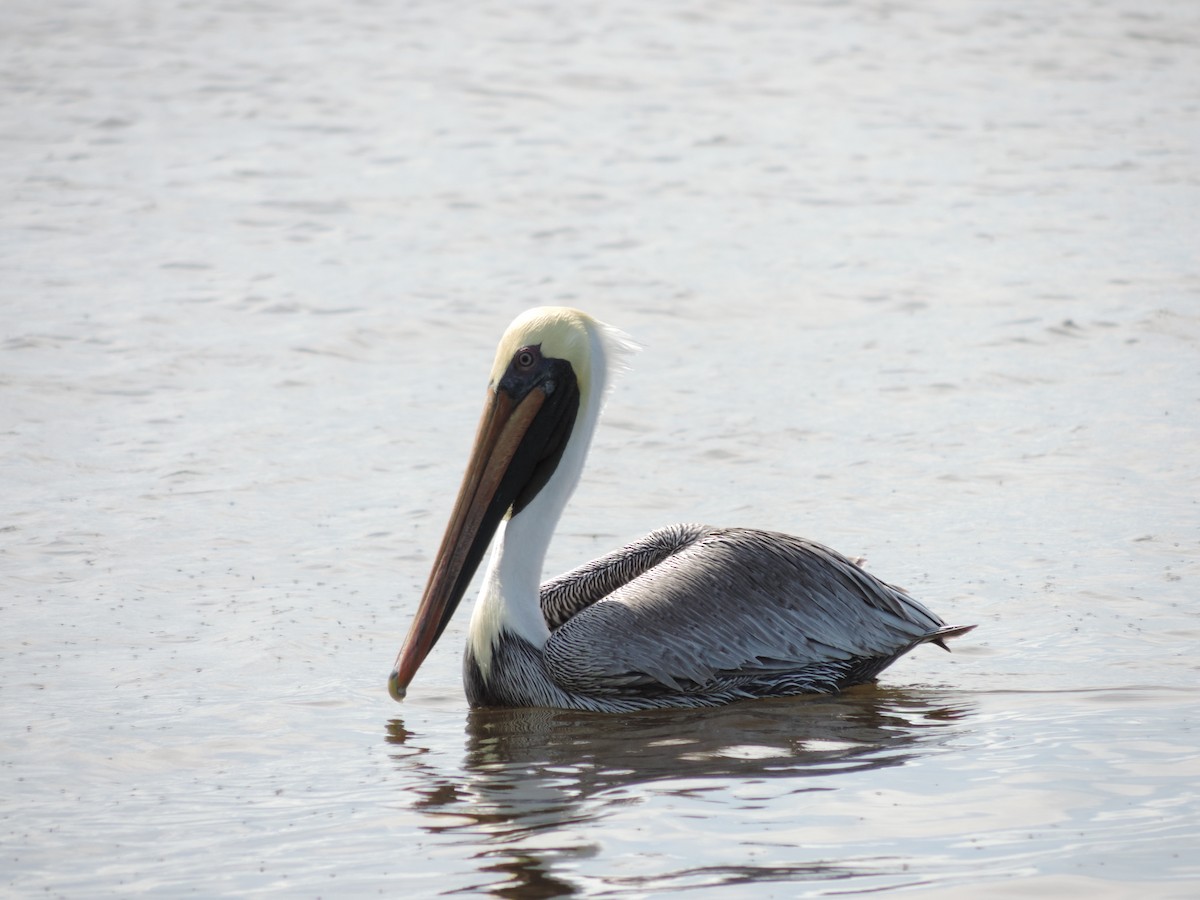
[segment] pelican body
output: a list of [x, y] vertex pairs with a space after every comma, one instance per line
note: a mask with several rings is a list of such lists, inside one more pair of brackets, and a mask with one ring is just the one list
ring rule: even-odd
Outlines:
[[464, 685], [471, 706], [546, 707], [614, 712], [653, 708], [714, 706], [741, 699], [831, 692], [869, 681], [914, 646], [961, 635], [975, 626], [950, 626], [913, 598], [867, 573], [853, 561], [817, 543], [775, 532], [693, 525], [670, 526], [541, 585], [545, 553], [562, 512], [580, 477], [611, 375], [634, 348], [626, 335], [577, 310], [546, 306], [519, 315], [502, 337], [491, 373], [485, 407], [461, 487], [414, 620], [389, 679], [389, 693], [399, 701], [460, 602], [490, 543], [493, 549], [470, 624], [464, 662]]

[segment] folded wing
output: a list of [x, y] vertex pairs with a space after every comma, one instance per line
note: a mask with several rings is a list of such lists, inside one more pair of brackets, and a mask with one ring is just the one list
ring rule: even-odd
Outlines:
[[[711, 529], [689, 525], [688, 542], [655, 562], [599, 600], [582, 607], [553, 632], [545, 648], [545, 664], [550, 675], [564, 690], [593, 694], [644, 693], [657, 685], [673, 692], [706, 693], [724, 686], [768, 682], [806, 672], [828, 672], [831, 690], [847, 672], [865, 681], [915, 645], [960, 633], [903, 592], [880, 581], [835, 551], [791, 535], [745, 529]], [[620, 553], [603, 558], [618, 566]]]

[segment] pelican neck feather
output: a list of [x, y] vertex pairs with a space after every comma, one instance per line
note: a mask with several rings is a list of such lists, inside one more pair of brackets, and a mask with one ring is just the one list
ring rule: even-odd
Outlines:
[[626, 334], [580, 311], [563, 307], [543, 307], [526, 311], [511, 324], [500, 342], [489, 386], [494, 390], [514, 354], [523, 347], [538, 345], [546, 358], [564, 359], [572, 365], [580, 391], [579, 409], [571, 436], [556, 469], [539, 493], [517, 515], [508, 517], [496, 533], [486, 574], [470, 622], [469, 643], [484, 678], [489, 675], [493, 647], [503, 631], [518, 635], [540, 649], [550, 635], [540, 609], [539, 590], [546, 552], [564, 509], [579, 481], [613, 374], [624, 370], [637, 346]]

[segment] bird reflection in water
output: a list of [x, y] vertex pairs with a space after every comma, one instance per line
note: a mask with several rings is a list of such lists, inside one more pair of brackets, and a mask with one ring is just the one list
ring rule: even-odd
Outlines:
[[[603, 819], [613, 809], [638, 803], [646, 788], [686, 796], [750, 782], [781, 781], [772, 793], [782, 796], [839, 789], [834, 776], [902, 765], [937, 748], [957, 734], [972, 708], [960, 695], [934, 690], [867, 685], [832, 696], [759, 701], [707, 709], [650, 711], [619, 715], [536, 708], [470, 710], [466, 722], [466, 754], [461, 772], [437, 771], [426, 747], [395, 718], [388, 725], [388, 741], [398, 746], [392, 756], [417, 798], [413, 806], [424, 814], [422, 825], [430, 834], [460, 834], [479, 842], [480, 873], [489, 879], [476, 887], [496, 896], [530, 898], [567, 896], [580, 891], [561, 870], [600, 851], [576, 826]], [[741, 866], [691, 870], [668, 878], [677, 888], [680, 880], [737, 884], [854, 877], [863, 874], [844, 864], [809, 861], [792, 868]], [[660, 877], [652, 885], [630, 878], [629, 889], [665, 889]]]

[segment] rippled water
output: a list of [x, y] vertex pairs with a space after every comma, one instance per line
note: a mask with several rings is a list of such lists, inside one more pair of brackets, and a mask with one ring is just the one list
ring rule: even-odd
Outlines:
[[[53, 3], [0, 8], [0, 429], [4, 488], [0, 508], [0, 874], [11, 895], [182, 894], [600, 896], [807, 896], [907, 889], [935, 895], [1192, 896], [1200, 889], [1196, 583], [1200, 570], [1200, 16], [1190, 3], [588, 4]], [[557, 572], [673, 520], [791, 530], [857, 555], [954, 622], [980, 624], [950, 655], [926, 647], [847, 695], [614, 717], [545, 711], [468, 711], [459, 681], [462, 614], [397, 707], [383, 684], [418, 597], [472, 434], [496, 338], [523, 307], [565, 301], [625, 329], [646, 346], [615, 391], [581, 487], [549, 555]]]

